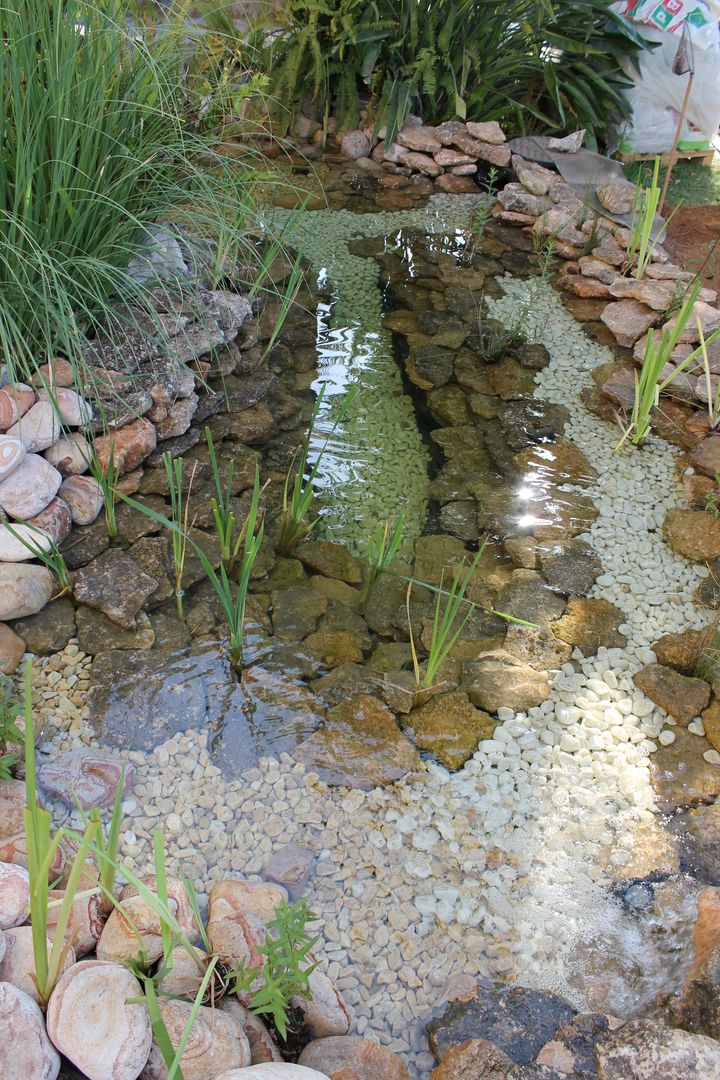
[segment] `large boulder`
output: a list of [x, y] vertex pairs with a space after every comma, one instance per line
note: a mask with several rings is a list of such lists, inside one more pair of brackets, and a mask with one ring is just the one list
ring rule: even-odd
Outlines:
[[[184, 1080], [215, 1080], [218, 1074], [230, 1069], [243, 1069], [250, 1064], [251, 1058], [249, 1044], [242, 1027], [232, 1015], [202, 1005], [198, 1010], [180, 1059], [180, 1067]], [[193, 1006], [188, 1002], [161, 999], [159, 1003], [160, 1014], [173, 1047], [178, 1049]], [[158, 1042], [154, 1038], [148, 1059], [139, 1080], [167, 1080], [168, 1069]]]
[[56, 1080], [60, 1069], [60, 1057], [48, 1038], [42, 1013], [37, 1003], [28, 995], [8, 982], [0, 982], [0, 1015], [2, 1019], [0, 1026], [0, 1076], [5, 1080]]

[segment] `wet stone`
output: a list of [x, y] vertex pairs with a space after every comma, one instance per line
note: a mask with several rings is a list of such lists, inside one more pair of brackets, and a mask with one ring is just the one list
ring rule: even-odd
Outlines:
[[403, 729], [412, 736], [419, 749], [428, 752], [449, 769], [457, 771], [475, 752], [480, 741], [491, 737], [497, 722], [485, 712], [473, 706], [465, 692], [459, 692], [438, 695], [425, 704], [412, 710], [403, 721]]
[[326, 611], [328, 604], [328, 598], [319, 591], [300, 585], [272, 592], [272, 617], [275, 636], [285, 640], [299, 640], [314, 632], [321, 617]]
[[580, 1073], [585, 1072], [592, 1076], [596, 1071], [595, 1047], [610, 1034], [622, 1026], [623, 1022], [615, 1017], [600, 1013], [580, 1013], [559, 1029], [539, 1053], [536, 1060], [538, 1064], [556, 1068], [563, 1073]]
[[632, 1020], [599, 1044], [596, 1053], [598, 1080], [652, 1080], [683, 1080], [687, 1077], [711, 1077], [720, 1074], [720, 1044], [714, 1039], [667, 1027], [653, 1020]]
[[536, 571], [519, 569], [513, 571], [510, 581], [498, 594], [495, 603], [496, 609], [504, 614], [541, 626], [547, 626], [562, 616], [566, 606], [564, 599], [551, 589], [547, 585]]
[[473, 541], [477, 539], [479, 532], [477, 505], [475, 501], [463, 500], [455, 502], [448, 502], [441, 509], [438, 520], [442, 528], [448, 533], [465, 541]]
[[686, 726], [695, 717], [700, 715], [710, 700], [710, 686], [704, 680], [683, 675], [673, 669], [654, 662], [637, 673], [634, 678], [635, 684], [649, 698], [677, 720], [679, 724]]
[[362, 663], [364, 657], [363, 640], [356, 634], [351, 631], [326, 629], [322, 628], [306, 637], [304, 641], [304, 647], [311, 655], [316, 657], [322, 666], [332, 669], [348, 663]]
[[38, 780], [40, 787], [48, 797], [59, 799], [68, 806], [74, 807], [77, 801], [85, 808], [109, 806], [115, 799], [121, 776], [124, 776], [123, 794], [128, 794], [134, 782], [134, 769], [123, 762], [118, 755], [111, 754], [99, 748], [83, 748], [60, 755], [50, 762], [41, 766], [38, 771]]
[[720, 766], [706, 762], [703, 755], [708, 748], [707, 742], [681, 728], [676, 728], [674, 742], [668, 746], [660, 746], [651, 759], [650, 768], [651, 780], [657, 796], [657, 804], [660, 812], [669, 814], [679, 809], [693, 808], [705, 803], [712, 803], [720, 794]]
[[560, 640], [578, 648], [587, 656], [595, 654], [600, 647], [613, 648], [623, 648], [627, 643], [627, 638], [617, 628], [626, 619], [621, 611], [608, 601], [601, 599], [589, 599], [572, 597], [562, 618], [552, 624], [552, 631]]
[[427, 388], [444, 386], [453, 376], [454, 352], [450, 349], [435, 345], [423, 345], [412, 350], [409, 358], [419, 379]]
[[264, 866], [260, 875], [266, 880], [284, 886], [288, 891], [290, 900], [294, 902], [301, 897], [309, 880], [316, 857], [314, 852], [295, 844], [288, 844], [274, 853]]
[[255, 666], [244, 672], [242, 683], [237, 680], [228, 661], [213, 644], [189, 649], [114, 650], [99, 654], [92, 665], [89, 698], [89, 719], [102, 744], [149, 751], [179, 732], [191, 729], [210, 732], [211, 755], [230, 776], [256, 765], [260, 753], [289, 751], [314, 731], [325, 712], [308, 689], [282, 674]]
[[324, 782], [332, 786], [345, 786], [366, 789], [391, 783], [419, 767], [420, 759], [411, 742], [401, 733], [390, 710], [375, 698], [367, 695], [356, 695], [329, 711], [325, 725], [294, 750], [294, 756], [305, 764], [306, 768], [316, 771]]
[[23, 640], [28, 651], [38, 656], [47, 656], [62, 651], [76, 632], [74, 604], [68, 597], [60, 597], [37, 614], [12, 621], [12, 628]]
[[533, 1062], [537, 1054], [559, 1028], [564, 1027], [577, 1012], [571, 1005], [555, 994], [520, 988], [487, 988], [480, 987], [470, 999], [451, 1002], [443, 1015], [426, 1025], [431, 1049], [437, 1060], [452, 1046], [470, 1039], [487, 1039], [510, 1057], [516, 1064], [523, 1065]]
[[146, 612], [139, 612], [136, 618], [136, 626], [128, 630], [124, 629], [102, 612], [81, 604], [76, 613], [78, 643], [81, 650], [90, 655], [115, 649], [139, 649], [152, 647], [156, 637]]
[[571, 596], [585, 596], [603, 570], [601, 561], [591, 546], [580, 540], [573, 539], [552, 544], [540, 544], [537, 548], [537, 557], [541, 574], [550, 587], [561, 593]]
[[463, 684], [467, 689], [470, 700], [477, 706], [495, 715], [500, 707], [508, 707], [517, 712], [539, 705], [549, 697], [550, 689], [546, 675], [519, 661], [507, 651], [499, 650], [463, 664]]
[[360, 694], [370, 695], [379, 697], [381, 693], [380, 680], [377, 673], [367, 670], [362, 664], [347, 662], [337, 666], [328, 674], [311, 683], [311, 689], [329, 706], [335, 706], [355, 695]]
[[362, 578], [360, 562], [348, 550], [344, 545], [324, 540], [316, 540], [300, 545], [295, 554], [304, 566], [314, 572], [330, 578], [335, 578], [351, 585], [359, 584]]
[[716, 886], [720, 885], [720, 801], [709, 805], [701, 805], [682, 814], [676, 815], [672, 820], [672, 828], [681, 841], [680, 848], [682, 869], [696, 876], [700, 881]]
[[549, 629], [509, 624], [503, 648], [520, 662], [542, 672], [556, 670], [569, 660], [572, 652], [570, 645], [557, 639]]
[[74, 594], [77, 601], [100, 610], [125, 629], [130, 630], [135, 626], [135, 616], [147, 599], [158, 587], [158, 581], [147, 574], [131, 556], [115, 548], [104, 553], [86, 567], [81, 568], [76, 575], [74, 586]]

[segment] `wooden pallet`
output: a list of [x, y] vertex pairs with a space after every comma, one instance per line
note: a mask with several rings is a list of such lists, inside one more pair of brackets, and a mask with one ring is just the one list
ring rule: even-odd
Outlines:
[[[711, 147], [706, 149], [679, 151], [676, 156], [676, 160], [698, 160], [703, 167], [710, 167], [713, 163], [716, 150]], [[641, 161], [653, 161], [659, 156], [662, 165], [667, 165], [671, 154], [627, 153], [620, 152], [615, 156], [624, 164]]]

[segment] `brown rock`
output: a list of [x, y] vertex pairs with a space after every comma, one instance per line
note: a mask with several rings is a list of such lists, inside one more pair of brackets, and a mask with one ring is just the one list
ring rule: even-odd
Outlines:
[[459, 151], [449, 148], [444, 147], [434, 153], [434, 159], [437, 163], [445, 168], [460, 166], [475, 163], [473, 158]]
[[[5, 945], [5, 952], [0, 964], [0, 983], [11, 983], [39, 1003], [40, 999], [35, 980], [35, 967], [32, 930], [31, 926], [17, 926], [2, 931]], [[61, 966], [61, 971], [67, 971], [75, 962], [75, 951], [70, 947]], [[48, 937], [48, 950], [51, 946], [51, 941]]]
[[465, 127], [470, 135], [474, 138], [486, 143], [499, 145], [506, 141], [505, 135], [497, 121], [487, 121], [483, 122], [467, 121]]
[[609, 299], [610, 295], [608, 285], [595, 277], [586, 276], [565, 270], [560, 272], [557, 279], [559, 286], [566, 291], [582, 298], [592, 298]]
[[520, 712], [540, 704], [549, 696], [550, 689], [546, 675], [520, 662], [508, 652], [498, 650], [464, 664], [463, 682], [467, 687], [467, 693], [472, 703], [489, 713], [495, 714], [499, 708], [504, 706]]
[[88, 565], [80, 568], [75, 577], [74, 594], [77, 601], [98, 609], [125, 629], [132, 629], [135, 624], [135, 617], [145, 601], [158, 588], [158, 582], [144, 571], [130, 555], [117, 549], [109, 549]]
[[265, 961], [257, 948], [265, 942], [267, 924], [274, 918], [276, 908], [287, 901], [287, 892], [279, 885], [228, 880], [214, 885], [210, 892], [207, 932], [214, 951], [227, 963], [245, 962], [252, 967], [260, 967]]
[[73, 432], [60, 438], [51, 446], [44, 451], [44, 456], [64, 477], [82, 474], [87, 471], [92, 455], [91, 447], [85, 436], [78, 432]]
[[362, 642], [358, 635], [351, 631], [326, 629], [322, 628], [305, 638], [304, 647], [311, 655], [315, 657], [326, 667], [332, 669], [339, 667], [347, 663], [363, 663], [364, 653]]
[[436, 186], [439, 190], [447, 193], [464, 194], [470, 194], [478, 192], [478, 185], [470, 176], [453, 173], [446, 173], [436, 178]]
[[476, 751], [480, 741], [491, 737], [497, 723], [491, 716], [472, 705], [466, 693], [462, 691], [438, 695], [425, 704], [412, 710], [403, 722], [403, 729], [412, 736], [419, 749], [428, 751], [450, 770], [459, 769]]
[[714, 749], [720, 750], [720, 699], [715, 698], [708, 707], [702, 712], [701, 716], [707, 740]]
[[330, 578], [335, 578], [352, 585], [360, 584], [362, 577], [362, 569], [359, 560], [354, 557], [343, 544], [322, 540], [317, 540], [305, 543], [298, 548], [295, 554], [304, 566], [317, 573]]
[[72, 518], [69, 506], [62, 498], [56, 497], [37, 515], [28, 521], [28, 525], [33, 529], [42, 531], [48, 535], [57, 547], [70, 535], [72, 527]]
[[73, 387], [76, 380], [76, 373], [71, 363], [62, 357], [54, 357], [51, 361], [38, 367], [32, 379], [33, 384], [40, 386], [49, 385], [61, 387]]
[[308, 982], [309, 998], [297, 996], [291, 999], [291, 1004], [301, 1012], [307, 1030], [313, 1039], [321, 1039], [334, 1036], [347, 1036], [350, 1026], [350, 1015], [341, 994], [334, 982], [317, 966], [309, 973]]
[[611, 285], [617, 276], [617, 272], [613, 266], [593, 255], [580, 256], [578, 263], [582, 275], [597, 279], [607, 285]]
[[685, 676], [670, 668], [658, 663], [654, 663], [647, 666], [635, 675], [634, 682], [641, 691], [670, 715], [676, 718], [682, 726], [686, 726], [693, 718], [698, 717], [710, 700], [710, 687], [704, 680]]
[[412, 151], [416, 151], [426, 154], [433, 154], [442, 149], [442, 143], [438, 140], [432, 127], [421, 126], [403, 128], [397, 135], [397, 142]]
[[[677, 290], [676, 284], [672, 282], [620, 277], [616, 277], [610, 288], [611, 295], [619, 299], [632, 298], [637, 300], [658, 312], [666, 311], [674, 301]], [[702, 300], [707, 300], [710, 296], [701, 294]], [[711, 292], [708, 290], [703, 290], [707, 294]]]
[[623, 1021], [613, 1016], [600, 1013], [581, 1013], [574, 1017], [554, 1034], [553, 1038], [544, 1046], [537, 1056], [536, 1063], [556, 1070], [560, 1074], [580, 1074], [595, 1075], [595, 1047], [612, 1032], [622, 1027]]
[[[697, 301], [683, 331], [679, 338], [679, 343], [689, 343], [694, 344], [699, 342], [699, 334], [696, 321], [699, 320], [705, 338], [707, 338], [718, 329], [720, 329], [720, 310], [701, 301]], [[677, 324], [678, 315], [665, 324], [664, 330], [672, 331]]]
[[661, 813], [673, 814], [677, 809], [696, 807], [704, 803], [712, 803], [720, 794], [720, 767], [706, 762], [703, 756], [708, 747], [707, 742], [681, 728], [677, 728], [675, 741], [670, 746], [661, 746], [651, 758], [650, 768], [651, 780], [656, 791], [658, 807]]
[[706, 888], [698, 895], [696, 920], [693, 931], [694, 960], [686, 973], [683, 993], [674, 1010], [674, 1020], [681, 1028], [716, 1039], [720, 1034], [720, 979], [717, 974], [720, 961], [720, 889]]
[[682, 632], [663, 635], [652, 647], [656, 655], [658, 663], [686, 674], [692, 671], [706, 637], [705, 631], [687, 630]]
[[97, 438], [94, 445], [96, 456], [102, 468], [106, 471], [108, 463], [112, 457], [118, 472], [122, 474], [133, 471], [155, 448], [157, 439], [155, 429], [151, 421], [140, 418], [109, 434]]
[[676, 508], [669, 511], [663, 523], [663, 537], [673, 550], [696, 562], [710, 561], [720, 556], [720, 525], [716, 516], [712, 512]]
[[430, 1080], [506, 1080], [507, 1076], [515, 1067], [515, 1062], [492, 1042], [484, 1039], [472, 1039], [449, 1049], [443, 1056], [439, 1064], [430, 1075]]
[[551, 208], [552, 203], [549, 197], [541, 197], [532, 195], [520, 184], [511, 183], [506, 185], [498, 194], [498, 200], [505, 211], [529, 215], [534, 219], [537, 218]]
[[538, 196], [544, 196], [548, 194], [551, 186], [557, 179], [557, 173], [551, 171], [534, 162], [529, 162], [514, 153], [511, 160], [511, 165], [522, 185], [532, 194]]
[[375, 698], [364, 693], [353, 697], [328, 711], [326, 724], [295, 749], [294, 754], [308, 768], [318, 772], [323, 780], [330, 785], [368, 788], [391, 783], [419, 767], [420, 758], [412, 744], [400, 731], [390, 710]]
[[720, 1074], [720, 1045], [712, 1039], [667, 1027], [653, 1020], [632, 1020], [599, 1044], [596, 1050], [598, 1080], [685, 1080], [692, 1077], [711, 1077]]
[[601, 599], [591, 599], [572, 597], [569, 602], [566, 611], [560, 619], [552, 624], [552, 631], [560, 640], [578, 648], [587, 656], [595, 654], [600, 647], [621, 648], [627, 644], [627, 638], [617, 628], [626, 618], [621, 611], [608, 601]]
[[38, 769], [38, 782], [50, 798], [59, 799], [68, 806], [75, 807], [78, 802], [86, 809], [108, 807], [114, 801], [122, 773], [124, 777], [123, 793], [127, 794], [133, 785], [135, 772], [133, 766], [124, 762], [116, 755], [104, 748], [98, 747], [82, 747], [56, 756]]
[[0, 623], [0, 672], [6, 675], [10, 675], [16, 670], [25, 651], [25, 642], [4, 623]]
[[403, 159], [403, 164], [426, 175], [434, 178], [440, 175], [443, 171], [442, 167], [435, 162], [433, 158], [425, 154], [418, 152], [408, 152]]
[[638, 301], [633, 299], [624, 299], [608, 304], [602, 313], [601, 318], [613, 333], [619, 345], [631, 348], [635, 343], [655, 322], [657, 317], [655, 313]]
[[410, 1073], [400, 1057], [369, 1040], [358, 1036], [332, 1036], [312, 1041], [303, 1051], [297, 1062], [302, 1066], [313, 1069], [332, 1080], [410, 1080]]
[[690, 462], [702, 472], [714, 478], [720, 474], [720, 435], [711, 435], [700, 442], [690, 453]]

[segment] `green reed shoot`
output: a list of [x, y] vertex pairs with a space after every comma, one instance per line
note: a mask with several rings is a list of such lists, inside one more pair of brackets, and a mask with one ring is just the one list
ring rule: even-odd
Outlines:
[[720, 335], [720, 331], [716, 331], [700, 346], [695, 349], [662, 379], [662, 373], [669, 361], [691, 316], [701, 288], [701, 282], [696, 280], [675, 319], [675, 324], [671, 330], [664, 328], [659, 339], [652, 331], [648, 332], [640, 374], [635, 373], [635, 395], [630, 421], [615, 449], [619, 449], [628, 439], [635, 445], [641, 444], [650, 432], [652, 411], [658, 406], [660, 395], [690, 364], [704, 350], [710, 342]]
[[14, 747], [19, 747], [23, 745], [24, 735], [17, 725], [17, 719], [23, 712], [23, 707], [14, 695], [12, 682], [9, 677], [4, 676], [0, 677], [0, 780], [12, 780], [12, 769], [17, 764], [18, 758], [17, 754], [6, 752]]
[[32, 661], [25, 668], [24, 703], [24, 748], [26, 804], [23, 815], [27, 850], [27, 863], [30, 893], [30, 909], [34, 970], [32, 976], [42, 1005], [47, 1003], [61, 972], [65, 958], [72, 943], [71, 939], [65, 940], [73, 903], [79, 893], [84, 867], [91, 848], [96, 842], [99, 823], [91, 822], [83, 836], [77, 836], [78, 847], [59, 906], [58, 918], [54, 927], [52, 945], [48, 951], [50, 871], [65, 833], [62, 829], [51, 835], [51, 814], [38, 805], [35, 763], [35, 736], [32, 705]]
[[228, 573], [232, 571], [239, 556], [244, 536], [242, 529], [236, 537], [236, 519], [232, 507], [233, 469], [234, 463], [231, 458], [228, 463], [226, 478], [224, 484], [221, 478], [211, 431], [206, 427], [205, 432], [209, 453], [212, 474], [217, 496], [210, 499], [216, 533], [219, 542], [222, 565]]
[[367, 558], [370, 565], [369, 575], [361, 597], [361, 610], [365, 606], [379, 578], [386, 573], [396, 557], [403, 541], [405, 526], [404, 516], [400, 515], [392, 529], [390, 521], [378, 524], [374, 534], [368, 539], [367, 550]]
[[104, 514], [108, 536], [112, 540], [117, 540], [118, 530], [116, 512], [116, 503], [119, 495], [117, 485], [121, 472], [115, 462], [115, 445], [112, 441], [106, 469], [104, 468], [94, 453], [88, 462], [89, 470], [99, 486], [104, 500]]
[[[696, 322], [699, 338], [699, 347], [701, 351], [708, 403], [708, 414], [711, 428], [715, 428], [720, 420], [720, 378], [714, 393], [713, 392], [709, 355], [707, 349], [708, 342], [705, 338], [700, 319], [696, 316]], [[717, 332], [711, 336], [710, 340], [717, 336]]]
[[314, 498], [314, 486], [325, 450], [357, 393], [357, 386], [351, 387], [343, 400], [331, 429], [317, 455], [313, 464], [308, 469], [308, 460], [315, 427], [325, 394], [326, 383], [318, 393], [311, 417], [308, 432], [304, 443], [293, 459], [285, 481], [283, 497], [283, 506], [279, 534], [275, 545], [278, 555], [289, 557], [297, 546], [309, 537], [318, 521], [308, 519]]
[[469, 601], [469, 609], [463, 619], [458, 623], [458, 617], [467, 591], [484, 550], [484, 543], [467, 569], [464, 560], [454, 573], [451, 587], [447, 592], [443, 589], [444, 571], [436, 597], [430, 645], [428, 652], [425, 674], [421, 674], [417, 651], [414, 640], [410, 615], [410, 598], [413, 581], [409, 582], [406, 597], [406, 602], [413, 667], [418, 691], [431, 689], [435, 686], [438, 672], [456, 644], [476, 605]]
[[[61, 590], [55, 595], [54, 599], [73, 591], [68, 568], [64, 557], [55, 543], [50, 538], [50, 548], [46, 552], [39, 544], [36, 544], [20, 535], [8, 520], [5, 525], [9, 532], [21, 543], [57, 577]], [[48, 539], [48, 534], [43, 530], [35, 527], [25, 522], [26, 527], [36, 531], [39, 535]]]
[[631, 236], [628, 244], [627, 255], [629, 265], [635, 262], [634, 277], [641, 279], [653, 256], [655, 250], [665, 236], [667, 226], [675, 211], [671, 213], [653, 237], [653, 228], [661, 197], [661, 189], [659, 183], [660, 158], [656, 157], [654, 165], [653, 174], [649, 187], [644, 188], [640, 182], [636, 185], [632, 209]]
[[171, 453], [164, 453], [163, 460], [169, 488], [171, 507], [171, 518], [177, 528], [171, 532], [175, 587], [176, 606], [178, 618], [183, 619], [183, 598], [184, 594], [182, 583], [187, 547], [190, 498], [197, 462], [193, 466], [188, 486], [187, 493], [183, 493], [183, 458], [172, 458]]

